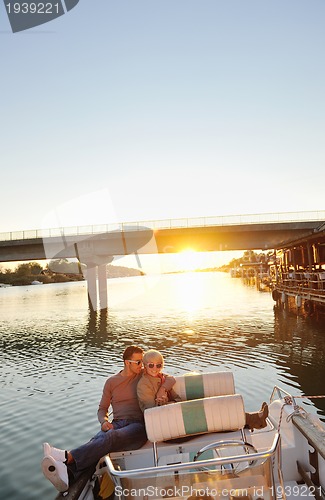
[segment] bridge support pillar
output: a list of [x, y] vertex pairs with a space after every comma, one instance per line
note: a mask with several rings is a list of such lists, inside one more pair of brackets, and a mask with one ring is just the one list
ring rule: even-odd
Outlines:
[[87, 282], [88, 300], [89, 305], [91, 309], [95, 311], [98, 307], [97, 286], [97, 266], [87, 266], [86, 278]]
[[103, 309], [107, 309], [108, 305], [107, 290], [107, 273], [106, 264], [102, 265], [98, 265], [98, 281], [99, 301], [100, 309], [103, 310]]
[[87, 282], [88, 300], [90, 309], [95, 311], [99, 308], [102, 310], [107, 309], [108, 305], [107, 288], [107, 262], [111, 262], [113, 259], [108, 255], [105, 259], [106, 262], [103, 262], [104, 259], [97, 259], [97, 263], [94, 259], [87, 261], [83, 258], [83, 263], [87, 266], [86, 270], [85, 275]]

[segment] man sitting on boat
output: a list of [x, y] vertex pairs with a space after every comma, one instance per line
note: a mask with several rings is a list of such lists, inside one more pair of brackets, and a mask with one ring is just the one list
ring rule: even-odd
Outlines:
[[[166, 381], [171, 382], [173, 378], [175, 384], [175, 379], [162, 372], [164, 365], [164, 359], [162, 354], [158, 350], [150, 349], [143, 356], [144, 371], [137, 386], [137, 392], [140, 408], [144, 411], [145, 409], [170, 403], [180, 401], [180, 397], [172, 387], [170, 390], [164, 388]], [[252, 429], [260, 429], [267, 426], [266, 420], [268, 416], [268, 406], [266, 402], [263, 402], [261, 408], [258, 412], [245, 413], [246, 419], [246, 428]]]
[[[98, 462], [103, 456], [113, 451], [133, 450], [141, 447], [147, 440], [142, 412], [139, 406], [137, 395], [137, 385], [142, 375], [142, 368], [143, 348], [131, 345], [125, 349], [123, 356], [124, 368], [118, 373], [108, 378], [104, 386], [102, 397], [98, 409], [98, 419], [101, 425], [101, 431], [94, 436], [89, 442], [69, 451], [58, 449], [44, 442], [44, 457], [42, 461], [42, 469], [46, 478], [50, 480], [57, 490], [63, 492], [69, 489], [69, 480], [77, 478], [82, 472]], [[161, 397], [173, 386], [176, 380], [172, 377], [168, 377], [158, 390], [157, 397]], [[113, 422], [108, 422], [108, 411], [111, 404], [113, 411]]]

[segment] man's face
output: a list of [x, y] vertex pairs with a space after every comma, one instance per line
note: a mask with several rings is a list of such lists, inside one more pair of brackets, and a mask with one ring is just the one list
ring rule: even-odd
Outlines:
[[134, 374], [138, 374], [141, 372], [142, 368], [142, 360], [143, 356], [142, 353], [133, 353], [129, 360], [126, 360], [126, 364], [128, 365], [130, 372]]

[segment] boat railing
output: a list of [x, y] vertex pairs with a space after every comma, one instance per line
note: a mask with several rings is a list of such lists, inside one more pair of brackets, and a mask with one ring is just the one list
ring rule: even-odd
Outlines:
[[150, 475], [150, 474], [155, 475], [159, 472], [168, 474], [177, 471], [181, 472], [182, 471], [193, 470], [205, 467], [219, 467], [236, 462], [237, 463], [244, 462], [251, 461], [267, 459], [273, 457], [277, 449], [279, 443], [280, 437], [278, 433], [276, 433], [271, 447], [265, 451], [250, 454], [234, 455], [227, 457], [207, 459], [193, 462], [187, 462], [168, 465], [154, 466], [130, 470], [119, 470], [115, 468], [109, 455], [105, 456], [105, 460], [109, 473], [114, 477], [123, 478], [142, 477]]
[[[181, 485], [184, 477], [184, 485], [190, 486], [194, 491], [196, 487], [202, 488], [204, 479], [208, 485], [215, 490], [225, 491], [225, 487], [230, 491], [234, 488], [244, 489], [253, 485], [255, 476], [257, 480], [257, 487], [261, 487], [261, 477], [265, 481], [264, 486], [270, 491], [274, 490], [275, 486], [273, 474], [273, 464], [277, 461], [278, 478], [283, 500], [285, 500], [285, 493], [281, 468], [280, 435], [276, 433], [271, 447], [266, 450], [254, 453], [233, 455], [188, 462], [179, 462], [166, 465], [161, 465], [129, 470], [118, 470], [108, 454], [105, 458], [107, 469], [113, 480], [116, 488], [120, 488], [120, 492], [127, 488], [127, 491], [139, 491], [144, 492], [142, 497], [146, 498], [146, 488], [151, 488], [158, 484], [163, 485], [164, 477], [170, 486], [173, 477], [177, 477], [177, 484]], [[243, 464], [241, 472], [235, 472], [234, 465]], [[223, 441], [219, 441], [215, 446], [222, 445]], [[227, 474], [233, 469], [234, 474]]]
[[271, 403], [276, 399], [284, 399], [284, 397], [289, 397], [291, 400], [293, 405], [296, 405], [296, 402], [294, 397], [288, 392], [284, 389], [278, 386], [274, 386], [270, 399], [270, 403]]

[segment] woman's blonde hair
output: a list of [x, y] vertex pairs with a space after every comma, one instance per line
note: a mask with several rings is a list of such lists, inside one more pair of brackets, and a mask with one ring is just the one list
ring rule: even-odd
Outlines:
[[162, 354], [158, 351], [154, 349], [149, 349], [151, 350], [146, 351], [143, 356], [143, 361], [144, 365], [155, 360], [159, 359], [159, 360], [163, 365], [164, 363], [164, 359]]

